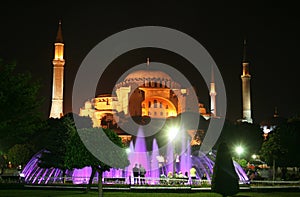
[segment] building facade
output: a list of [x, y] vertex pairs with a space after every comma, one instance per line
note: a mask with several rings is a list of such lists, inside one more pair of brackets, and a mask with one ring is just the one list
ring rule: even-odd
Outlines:
[[[88, 116], [92, 118], [94, 127], [101, 127], [103, 122], [109, 122], [113, 125], [118, 123], [119, 118], [118, 114], [122, 113], [123, 116], [128, 117], [144, 117], [144, 116], [157, 119], [164, 119], [177, 116], [178, 114], [189, 111], [196, 111], [207, 118], [209, 116], [203, 104], [196, 101], [191, 101], [192, 88], [181, 88], [181, 85], [175, 81], [167, 74], [161, 71], [145, 69], [146, 70], [141, 70], [135, 71], [127, 75], [124, 80], [116, 84], [115, 86], [113, 95], [100, 95], [86, 102], [80, 110], [80, 116]], [[197, 102], [197, 108], [193, 107], [193, 102]]]

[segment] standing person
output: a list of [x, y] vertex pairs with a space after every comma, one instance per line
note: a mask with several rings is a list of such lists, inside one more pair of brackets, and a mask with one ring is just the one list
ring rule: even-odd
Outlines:
[[135, 164], [135, 165], [132, 170], [133, 172], [134, 180], [134, 184], [139, 184], [139, 179], [138, 181], [139, 177], [139, 171], [138, 164]]
[[139, 170], [140, 174], [140, 181], [141, 185], [144, 185], [145, 183], [145, 177], [146, 171], [144, 167], [140, 164], [139, 167], [140, 172]]
[[161, 174], [165, 174], [166, 176], [166, 173], [164, 169], [165, 163], [165, 159], [163, 155], [164, 154], [160, 154], [162, 155], [156, 156], [158, 162], [159, 168], [159, 173]]
[[176, 169], [174, 170], [179, 171], [180, 171], [180, 156], [177, 152], [175, 155], [175, 165]]
[[190, 176], [192, 184], [194, 184], [196, 179], [196, 170], [195, 166], [192, 166], [191, 170], [190, 168]]

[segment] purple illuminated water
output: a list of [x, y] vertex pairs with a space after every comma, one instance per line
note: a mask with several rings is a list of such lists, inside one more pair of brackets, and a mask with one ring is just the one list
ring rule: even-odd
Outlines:
[[[42, 168], [38, 166], [38, 159], [41, 155], [43, 151], [43, 150], [34, 155], [24, 168], [22, 172], [24, 175], [25, 181], [31, 183], [44, 184], [53, 183], [62, 182], [63, 171], [59, 169], [55, 168]], [[69, 174], [71, 172], [67, 170], [65, 174]]]
[[[138, 131], [136, 140], [133, 148], [134, 150], [131, 149], [131, 152], [129, 154], [129, 158], [130, 164], [125, 170], [127, 171], [127, 175], [132, 176], [132, 169], [137, 163], [138, 165], [141, 164], [146, 170], [146, 172], [149, 172], [150, 166], [150, 158], [147, 151], [146, 142], [145, 136], [142, 129], [141, 130], [141, 126]], [[149, 177], [149, 173], [145, 175]]]
[[171, 142], [167, 144], [167, 151], [166, 160], [166, 164], [168, 166], [166, 166], [168, 174], [169, 172], [173, 172], [174, 157], [173, 157], [174, 155], [173, 146], [172, 142]]
[[185, 136], [182, 140], [181, 144], [181, 148], [179, 160], [180, 166], [180, 170], [176, 170], [179, 171], [180, 171], [184, 174], [185, 172], [189, 172], [189, 170], [191, 167], [192, 166], [191, 161], [191, 148], [189, 139], [185, 139], [187, 138]]
[[[158, 146], [156, 138], [153, 140], [151, 152], [146, 150], [146, 140], [143, 133], [143, 131], [140, 127], [134, 144], [132, 140], [129, 147], [130, 151], [128, 154], [128, 160], [130, 161], [130, 165], [123, 170], [121, 169], [111, 169], [110, 171], [103, 174], [103, 178], [114, 178], [125, 177], [126, 183], [133, 183], [132, 176], [133, 176], [132, 169], [136, 163], [141, 164], [144, 166], [147, 172], [145, 176], [149, 179], [148, 184], [158, 184], [158, 178], [160, 175], [160, 171], [158, 159], [162, 154]], [[207, 179], [210, 180], [213, 172], [212, 171], [214, 165], [214, 161], [216, 156], [215, 153], [211, 152], [207, 155], [199, 152], [198, 156], [191, 155], [190, 140], [191, 139], [180, 137], [181, 141], [181, 146], [176, 147], [176, 151], [179, 155], [179, 163], [176, 164], [175, 171], [181, 171], [182, 173], [189, 172], [192, 165], [196, 166], [198, 179], [202, 177], [204, 173], [207, 175]], [[35, 154], [22, 171], [25, 177], [25, 181], [29, 183], [39, 184], [56, 183], [62, 183], [62, 179], [63, 173], [60, 169], [54, 168], [45, 169], [38, 166], [38, 159], [41, 155], [42, 151]], [[88, 182], [91, 172], [91, 168], [88, 166], [84, 168], [66, 171], [66, 177], [70, 178], [66, 180], [72, 181], [73, 184], [84, 184]], [[167, 172], [173, 172], [173, 161], [175, 159], [173, 156], [174, 144], [169, 142], [167, 145], [165, 157], [167, 160], [163, 169], [162, 167], [162, 172], [167, 176]], [[238, 163], [234, 162], [234, 165], [241, 182], [245, 182], [250, 181], [244, 171]], [[94, 181], [97, 182], [97, 172]]]
[[[160, 154], [159, 155], [159, 150], [158, 145], [156, 139], [154, 139], [153, 142], [152, 147], [152, 151], [150, 163], [151, 168], [150, 173], [150, 177], [154, 178], [158, 178], [160, 176], [159, 167], [158, 159], [156, 158], [158, 158]], [[156, 182], [154, 181], [150, 183], [154, 184]]]

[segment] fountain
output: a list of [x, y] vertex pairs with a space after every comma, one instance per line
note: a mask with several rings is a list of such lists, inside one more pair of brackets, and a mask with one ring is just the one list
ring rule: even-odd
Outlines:
[[[127, 173], [127, 175], [131, 177], [132, 173], [132, 169], [135, 165], [136, 164], [141, 164], [146, 170], [147, 174], [149, 174], [150, 170], [150, 159], [149, 155], [147, 151], [146, 144], [146, 140], [142, 129], [141, 126], [138, 130], [137, 137], [135, 143], [135, 144], [131, 150], [130, 150], [128, 158], [129, 158], [130, 164], [129, 166], [125, 168], [125, 170]], [[131, 144], [130, 146], [132, 147], [133, 142], [131, 140]]]
[[[152, 152], [150, 162], [151, 169], [150, 173], [150, 177], [154, 178], [154, 179], [151, 180], [156, 180], [155, 178], [158, 178], [160, 175], [158, 159], [156, 158], [158, 158], [160, 154], [159, 155], [159, 150], [158, 145], [156, 139], [153, 140], [152, 148]], [[153, 181], [151, 183], [151, 184], [155, 184], [157, 182]]]
[[[135, 143], [130, 142], [128, 157], [130, 165], [124, 169], [113, 169], [103, 174], [103, 178], [125, 178], [125, 183], [129, 184], [133, 183], [132, 170], [133, 167], [136, 163], [141, 164], [145, 167], [147, 173], [146, 174], [147, 184], [159, 184], [159, 178], [162, 173], [167, 176], [167, 172], [173, 172], [173, 165], [176, 165], [175, 170], [183, 173], [188, 172], [191, 166], [195, 166], [197, 170], [197, 175], [200, 179], [205, 173], [208, 180], [211, 180], [214, 163], [216, 155], [213, 151], [208, 154], [199, 153], [195, 157], [195, 154], [191, 154], [190, 142], [188, 138], [183, 136], [178, 137], [181, 141], [181, 147], [177, 146], [175, 147], [171, 141], [166, 144], [166, 151], [162, 151], [163, 149], [158, 147], [157, 139], [153, 139], [151, 151], [147, 151], [146, 142], [142, 128], [139, 128]], [[54, 168], [47, 169], [38, 167], [38, 159], [43, 151], [41, 151], [34, 155], [22, 171], [25, 177], [25, 181], [29, 183], [38, 184], [57, 183], [62, 182], [62, 172], [60, 169]], [[91, 172], [91, 168], [88, 166], [82, 169], [66, 170], [66, 177], [70, 177], [68, 180], [74, 184], [84, 184], [88, 182]], [[244, 171], [238, 163], [234, 162], [234, 165], [241, 182], [246, 183], [244, 182], [250, 181]], [[179, 159], [178, 163], [173, 160], [177, 158], [173, 158], [174, 152], [178, 153]], [[161, 159], [167, 158], [166, 162], [162, 164]], [[94, 181], [97, 181], [97, 173], [94, 179]]]
[[[22, 172], [24, 176], [26, 182], [29, 183], [43, 184], [54, 183], [62, 182], [63, 172], [63, 171], [57, 168], [42, 168], [38, 166], [38, 160], [41, 156], [41, 155], [44, 150], [41, 150], [33, 156], [29, 162], [27, 163]], [[70, 175], [70, 171], [66, 171], [66, 175]]]

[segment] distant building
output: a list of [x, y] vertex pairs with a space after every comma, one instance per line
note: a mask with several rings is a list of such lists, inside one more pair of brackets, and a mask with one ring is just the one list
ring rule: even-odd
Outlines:
[[[114, 90], [112, 94], [102, 94], [97, 96], [86, 101], [80, 109], [79, 115], [92, 118], [94, 127], [113, 128], [120, 136], [124, 134], [123, 139], [129, 139], [125, 132], [118, 127], [118, 123], [122, 119], [130, 117], [143, 117], [137, 120], [143, 121], [151, 119], [163, 119], [175, 117], [185, 112], [197, 112], [203, 120], [207, 120], [211, 118], [220, 118], [217, 114], [216, 96], [217, 94], [213, 70], [212, 73], [210, 87], [210, 110], [208, 113], [204, 104], [197, 101], [193, 101], [194, 97], [189, 95], [194, 94], [193, 87], [183, 87], [168, 74], [159, 70], [149, 69], [149, 59], [147, 59], [147, 68], [132, 72], [127, 75], [124, 80], [115, 85]], [[64, 77], [64, 45], [62, 37], [61, 21], [59, 24], [55, 45], [55, 50], [53, 62], [53, 87], [51, 109], [50, 114], [50, 118], [59, 118], [63, 116], [63, 99]], [[249, 63], [246, 58], [246, 41], [244, 42], [243, 71], [241, 76], [242, 82], [242, 96], [243, 106], [242, 117], [239, 121], [252, 123], [250, 80]], [[201, 136], [206, 132], [202, 130], [200, 131], [188, 131], [194, 134], [197, 133]]]
[[[152, 118], [163, 119], [171, 117], [175, 117], [179, 114], [188, 111], [192, 111], [193, 107], [189, 97], [190, 92], [193, 88], [181, 88], [179, 84], [172, 79], [169, 75], [161, 71], [155, 70], [148, 70], [139, 70], [131, 73], [121, 82], [115, 85], [115, 96], [111, 95], [100, 95], [86, 102], [84, 106], [80, 110], [80, 116], [88, 116], [92, 118], [95, 127], [101, 127], [103, 122], [110, 122], [113, 127], [118, 121], [118, 114], [121, 113], [125, 116], [138, 117], [146, 116]], [[198, 103], [197, 112], [202, 115], [207, 119], [210, 115], [206, 110], [203, 103]]]
[[274, 129], [275, 131], [276, 127], [282, 124], [287, 122], [287, 119], [284, 118], [279, 116], [279, 114], [277, 108], [275, 108], [274, 115], [271, 117], [262, 121], [260, 124], [260, 127], [263, 131], [263, 136], [265, 140], [266, 140], [270, 132], [271, 133]]

